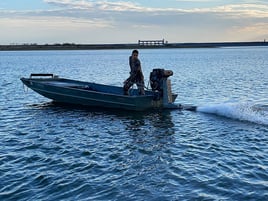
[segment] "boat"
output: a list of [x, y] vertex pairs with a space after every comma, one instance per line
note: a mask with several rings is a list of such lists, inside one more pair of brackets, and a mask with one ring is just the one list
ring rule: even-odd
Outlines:
[[175, 104], [175, 100], [178, 95], [171, 92], [171, 83], [169, 78], [174, 72], [163, 69], [154, 69], [150, 74], [150, 84], [152, 89], [146, 89], [144, 95], [139, 95], [138, 89], [131, 88], [127, 96], [124, 93], [123, 87], [94, 83], [63, 78], [53, 74], [42, 74], [44, 73], [31, 74], [29, 78], [20, 78], [24, 85], [41, 95], [56, 102], [80, 105], [94, 107], [121, 109], [135, 111], [143, 111], [156, 108], [173, 109], [182, 109], [195, 110], [195, 106], [187, 105]]

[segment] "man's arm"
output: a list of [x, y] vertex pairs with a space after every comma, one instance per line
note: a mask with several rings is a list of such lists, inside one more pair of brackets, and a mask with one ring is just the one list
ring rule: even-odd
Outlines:
[[129, 63], [130, 69], [132, 72], [132, 56], [129, 56]]

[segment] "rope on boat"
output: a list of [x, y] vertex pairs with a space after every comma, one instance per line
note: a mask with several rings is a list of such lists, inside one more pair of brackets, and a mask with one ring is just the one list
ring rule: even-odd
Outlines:
[[151, 90], [151, 88], [149, 88], [149, 84], [150, 82], [149, 80], [147, 86], [139, 84], [135, 82], [130, 82], [131, 86], [132, 84], [131, 89], [133, 89], [134, 85], [135, 84], [136, 84], [138, 88], [140, 86], [146, 89], [147, 90]]

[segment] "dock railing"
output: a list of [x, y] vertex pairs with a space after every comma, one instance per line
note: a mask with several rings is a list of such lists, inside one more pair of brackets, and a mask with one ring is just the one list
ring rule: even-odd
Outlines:
[[138, 40], [138, 45], [143, 46], [164, 46], [165, 44], [165, 43], [164, 39], [160, 40]]

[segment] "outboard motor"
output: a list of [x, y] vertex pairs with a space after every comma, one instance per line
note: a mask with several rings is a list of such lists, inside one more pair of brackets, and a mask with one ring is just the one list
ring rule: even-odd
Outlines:
[[171, 70], [159, 69], [153, 69], [153, 70], [150, 74], [150, 84], [153, 91], [157, 91], [162, 92], [163, 90], [163, 82], [165, 79], [166, 81], [168, 77], [173, 75], [173, 72]]
[[162, 96], [163, 98], [163, 103], [164, 107], [173, 107], [173, 104], [172, 104], [174, 101], [172, 96], [171, 87], [171, 83], [168, 77], [173, 75], [173, 73], [171, 70], [159, 69], [153, 69], [153, 70], [150, 74], [150, 83], [152, 90], [153, 91], [158, 92], [157, 95], [156, 100], [159, 100]]

